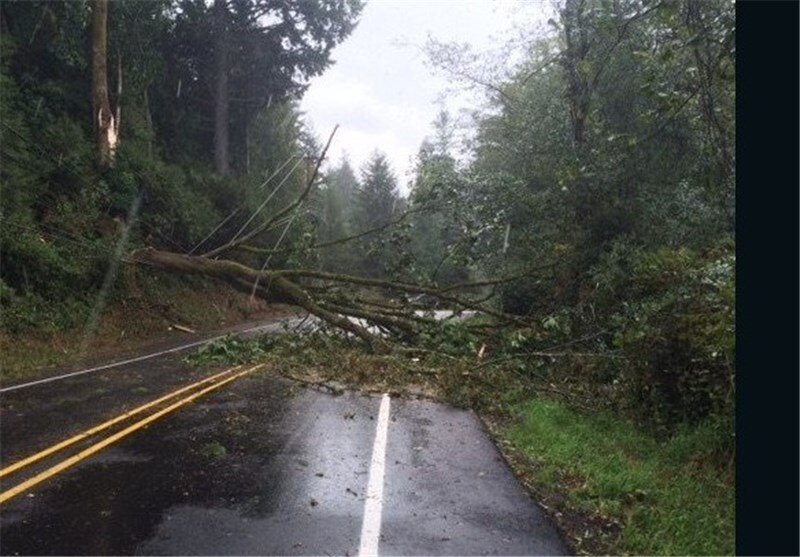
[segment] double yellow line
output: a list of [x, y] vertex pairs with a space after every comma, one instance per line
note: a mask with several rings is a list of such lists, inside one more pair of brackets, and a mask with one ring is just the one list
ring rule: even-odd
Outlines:
[[51, 467], [8, 490], [0, 493], [0, 504], [26, 491], [136, 431], [196, 399], [260, 368], [263, 364], [236, 372], [242, 366], [237, 366], [169, 393], [163, 396], [82, 432], [0, 470], [0, 478], [7, 476], [80, 441], [88, 438], [117, 424], [164, 402], [208, 383], [212, 384], [142, 419]]

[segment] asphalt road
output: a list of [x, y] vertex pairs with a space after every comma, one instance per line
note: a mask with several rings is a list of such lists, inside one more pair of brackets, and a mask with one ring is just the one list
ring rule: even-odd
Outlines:
[[[520, 486], [472, 413], [425, 401], [345, 393], [336, 395], [254, 371], [226, 383], [208, 381], [185, 394], [213, 389], [0, 504], [0, 552], [4, 555], [98, 555], [102, 554], [237, 555], [554, 555], [568, 552], [555, 530]], [[0, 465], [4, 469], [23, 458], [86, 429], [219, 371], [198, 371], [181, 363], [185, 353], [174, 351], [135, 362], [0, 393]], [[124, 427], [165, 407], [172, 399], [0, 479], [0, 495], [82, 451], [89, 451]]]

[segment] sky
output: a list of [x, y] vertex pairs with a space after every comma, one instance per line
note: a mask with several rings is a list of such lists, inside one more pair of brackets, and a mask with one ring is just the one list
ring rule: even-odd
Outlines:
[[328, 161], [338, 162], [345, 153], [356, 169], [360, 169], [376, 148], [387, 154], [402, 192], [407, 193], [415, 156], [424, 137], [432, 135], [432, 121], [443, 107], [457, 117], [461, 111], [481, 107], [486, 98], [477, 91], [466, 92], [454, 86], [445, 73], [430, 66], [422, 48], [430, 36], [441, 42], [469, 43], [476, 52], [501, 49], [500, 60], [509, 65], [512, 61], [501, 52], [505, 41], [519, 33], [521, 21], [527, 29], [540, 25], [551, 15], [551, 3], [546, 0], [372, 0], [367, 2], [355, 31], [332, 52], [334, 64], [322, 75], [313, 79], [301, 103], [306, 121], [324, 143], [336, 123], [340, 125], [328, 156]]

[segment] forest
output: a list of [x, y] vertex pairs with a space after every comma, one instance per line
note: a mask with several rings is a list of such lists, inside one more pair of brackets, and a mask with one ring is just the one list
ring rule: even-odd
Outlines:
[[[4, 347], [29, 336], [80, 335], [109, 308], [125, 306], [158, 276], [174, 289], [230, 287], [252, 297], [301, 307], [320, 319], [321, 331], [296, 342], [309, 351], [302, 361], [324, 368], [335, 355], [364, 365], [352, 374], [360, 381], [402, 382], [425, 376], [449, 401], [514, 423], [550, 420], [588, 450], [603, 452], [591, 430], [616, 437], [620, 448], [605, 463], [639, 459], [648, 465], [646, 481], [686, 473], [685, 486], [643, 489], [634, 474], [623, 481], [585, 462], [578, 447], [542, 457], [529, 480], [537, 493], [569, 493], [551, 503], [577, 525], [570, 542], [583, 553], [730, 553], [733, 542], [735, 355], [735, 20], [733, 3], [722, 0], [559, 0], [546, 33], [531, 35], [523, 61], [501, 82], [488, 75], [494, 60], [462, 45], [431, 40], [425, 49], [431, 64], [460, 87], [484, 90], [487, 107], [474, 116], [472, 139], [460, 145], [454, 116], [442, 110], [416, 155], [413, 180], [406, 195], [381, 144], [364, 167], [326, 156], [337, 130], [311, 130], [298, 104], [313, 79], [331, 66], [336, 47], [353, 32], [365, 7], [360, 0], [224, 0], [72, 1], [0, 2], [0, 306]], [[526, 463], [525, 448], [560, 433], [554, 429], [532, 433], [517, 424], [508, 437]], [[461, 321], [433, 319], [430, 309], [448, 309], [468, 316]], [[568, 465], [590, 482], [572, 485], [558, 470]], [[275, 345], [271, 350], [290, 361], [295, 350]], [[649, 459], [665, 446], [671, 451], [666, 463]]]

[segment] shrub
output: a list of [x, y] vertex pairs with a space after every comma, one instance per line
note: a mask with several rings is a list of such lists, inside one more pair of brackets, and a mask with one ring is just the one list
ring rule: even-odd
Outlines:
[[643, 423], [653, 426], [657, 430], [670, 430], [674, 425], [685, 422], [696, 423], [711, 415], [732, 413], [734, 393], [734, 255], [729, 246], [705, 251], [665, 248], [653, 251], [637, 251], [629, 261], [629, 273], [615, 284], [618, 299], [624, 300], [609, 319], [614, 345], [625, 359], [615, 379], [620, 402]]

